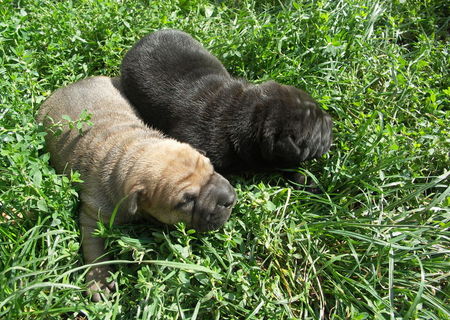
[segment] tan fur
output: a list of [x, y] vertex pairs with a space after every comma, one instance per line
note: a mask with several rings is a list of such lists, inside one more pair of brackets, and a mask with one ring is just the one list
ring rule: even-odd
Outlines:
[[[169, 224], [184, 222], [189, 225], [194, 225], [193, 214], [175, 208], [186, 192], [199, 195], [200, 191], [213, 180], [231, 196], [230, 186], [224, 178], [215, 173], [209, 159], [205, 157], [188, 145], [165, 137], [157, 131], [149, 128], [138, 118], [126, 99], [122, 96], [114, 79], [106, 77], [95, 77], [80, 81], [67, 87], [58, 90], [45, 101], [38, 113], [37, 120], [43, 124], [47, 131], [46, 140], [47, 148], [51, 156], [51, 163], [59, 173], [67, 173], [74, 169], [80, 172], [82, 181], [80, 193], [81, 203], [79, 215], [82, 233], [82, 244], [85, 263], [104, 260], [104, 240], [92, 236], [97, 221], [109, 222], [111, 214], [118, 203], [122, 201], [114, 223], [128, 223], [150, 215], [160, 221]], [[108, 274], [108, 267], [97, 267], [91, 269], [87, 277], [88, 282], [94, 280], [90, 288], [93, 291], [100, 289], [107, 290], [105, 278]], [[91, 114], [93, 125], [84, 124], [81, 132], [75, 128], [69, 129], [69, 123], [61, 117], [66, 114], [75, 122], [84, 109]], [[228, 218], [231, 207], [224, 208], [217, 205], [224, 220]], [[100, 296], [96, 293], [93, 300], [99, 300]]]

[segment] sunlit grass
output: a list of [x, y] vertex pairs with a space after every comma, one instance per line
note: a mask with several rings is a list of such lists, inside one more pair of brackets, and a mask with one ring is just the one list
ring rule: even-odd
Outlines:
[[[449, 139], [450, 97], [448, 7], [445, 1], [211, 1], [20, 1], [4, 0], [0, 6], [0, 310], [0, 319], [76, 319], [151, 319], [449, 319], [450, 233]], [[95, 305], [84, 296], [86, 266], [82, 262], [76, 214], [77, 194], [72, 185], [81, 179], [76, 172], [67, 178], [56, 175], [49, 165], [42, 134], [34, 122], [34, 114], [44, 99], [59, 87], [92, 75], [118, 75], [122, 55], [143, 35], [160, 28], [179, 28], [192, 34], [223, 61], [232, 74], [256, 82], [272, 79], [308, 90], [334, 118], [334, 142], [331, 152], [321, 159], [303, 164], [299, 169], [318, 184], [320, 195], [294, 188], [278, 175], [259, 174], [253, 177], [230, 177], [240, 197], [230, 220], [222, 230], [200, 235], [180, 225], [173, 229], [150, 226], [99, 227], [98, 235], [107, 238], [107, 248], [115, 260], [117, 290], [110, 299]]]

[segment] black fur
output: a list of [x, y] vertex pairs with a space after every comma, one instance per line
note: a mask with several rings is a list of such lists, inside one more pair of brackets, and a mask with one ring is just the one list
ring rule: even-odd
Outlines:
[[249, 169], [290, 168], [298, 166], [301, 161], [319, 156], [328, 151], [332, 140], [331, 132], [332, 124], [331, 117], [319, 107], [309, 94], [292, 86], [281, 85], [271, 80], [256, 86], [244, 80], [232, 78], [218, 59], [212, 55], [188, 34], [177, 30], [160, 30], [143, 38], [126, 54], [121, 67], [121, 84], [126, 95], [146, 123], [181, 141], [189, 143], [196, 148], [205, 152], [219, 172], [228, 173]]

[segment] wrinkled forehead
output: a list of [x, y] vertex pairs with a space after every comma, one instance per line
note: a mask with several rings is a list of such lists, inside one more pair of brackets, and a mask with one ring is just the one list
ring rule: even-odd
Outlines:
[[277, 105], [291, 109], [295, 109], [299, 107], [303, 107], [307, 106], [310, 107], [317, 106], [317, 102], [312, 98], [312, 96], [303, 90], [289, 85], [274, 85], [272, 86], [268, 86], [262, 89], [262, 93], [261, 97], [265, 100], [267, 104], [273, 105]]
[[306, 104], [317, 105], [317, 103], [312, 97], [312, 96], [305, 91], [292, 86], [283, 86], [283, 93], [284, 91], [283, 97], [294, 102], [298, 104]]
[[166, 169], [165, 175], [171, 175], [171, 182], [174, 188], [179, 190], [191, 187], [192, 188], [200, 188], [206, 184], [207, 184], [214, 171], [213, 167], [208, 158], [190, 148], [185, 151], [181, 150], [179, 156], [173, 159]]

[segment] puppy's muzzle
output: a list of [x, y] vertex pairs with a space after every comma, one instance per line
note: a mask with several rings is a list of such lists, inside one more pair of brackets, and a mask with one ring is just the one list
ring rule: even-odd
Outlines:
[[329, 150], [332, 140], [332, 124], [331, 117], [320, 109], [316, 109], [315, 112], [321, 116], [314, 117], [310, 124], [305, 119], [307, 129], [305, 128], [300, 128], [284, 135], [278, 138], [274, 146], [272, 156], [272, 161], [278, 164], [279, 167], [285, 167], [298, 166], [299, 163], [306, 160], [319, 157]]
[[194, 209], [192, 225], [196, 230], [202, 232], [216, 229], [222, 226], [229, 219], [233, 206], [235, 205], [237, 196], [235, 191], [228, 181], [223, 177], [215, 172], [206, 185], [202, 188]]

